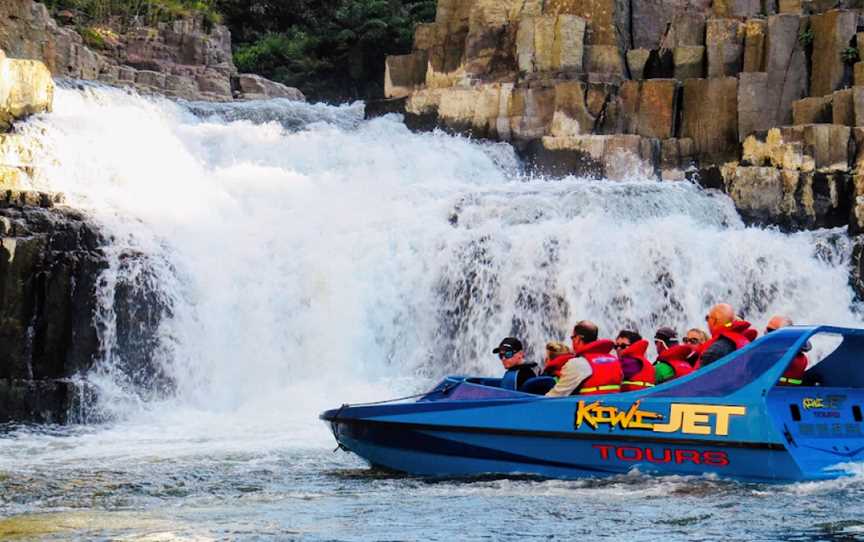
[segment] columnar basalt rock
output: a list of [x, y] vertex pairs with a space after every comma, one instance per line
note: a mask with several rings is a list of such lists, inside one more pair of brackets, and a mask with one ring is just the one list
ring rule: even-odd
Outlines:
[[[623, 178], [636, 175], [668, 180], [695, 179], [728, 192], [746, 220], [790, 228], [813, 228], [859, 221], [864, 229], [864, 167], [852, 153], [864, 145], [864, 61], [853, 66], [853, 47], [864, 48], [856, 33], [864, 6], [836, 2], [733, 0], [648, 0], [638, 3], [615, 0], [507, 1], [496, 7], [483, 0], [441, 0], [437, 22], [418, 28], [414, 51], [429, 55], [424, 83], [413, 67], [404, 87], [406, 119], [413, 126], [441, 127], [513, 142], [528, 160], [542, 172]], [[622, 163], [634, 169], [629, 176], [621, 172]], [[562, 61], [565, 49], [570, 51], [572, 61]], [[483, 70], [468, 67], [480, 59]]]

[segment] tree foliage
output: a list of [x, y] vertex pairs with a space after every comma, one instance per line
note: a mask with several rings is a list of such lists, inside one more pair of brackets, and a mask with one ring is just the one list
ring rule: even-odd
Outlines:
[[99, 25], [113, 23], [119, 26], [127, 27], [131, 25], [150, 25], [196, 15], [202, 16], [206, 23], [213, 24], [221, 22], [222, 18], [215, 5], [216, 0], [45, 0], [45, 4], [55, 12], [67, 10], [77, 15], [81, 25]]
[[235, 61], [241, 71], [256, 73], [300, 89], [312, 98], [334, 101], [381, 96], [383, 89], [384, 61], [386, 55], [411, 52], [415, 24], [433, 20], [435, 13], [435, 0], [246, 0], [216, 0], [235, 39]]

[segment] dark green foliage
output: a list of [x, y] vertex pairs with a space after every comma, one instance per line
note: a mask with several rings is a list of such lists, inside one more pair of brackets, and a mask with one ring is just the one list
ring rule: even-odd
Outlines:
[[218, 6], [222, 12], [235, 40], [235, 61], [240, 71], [256, 73], [300, 89], [313, 100], [340, 101], [381, 96], [383, 91], [384, 61], [386, 55], [411, 52], [415, 24], [434, 20], [436, 0], [307, 0], [263, 1], [218, 0]]
[[119, 22], [123, 27], [134, 24], [147, 25], [154, 25], [159, 22], [169, 21], [194, 15], [201, 15], [206, 23], [211, 25], [221, 22], [221, 15], [216, 9], [214, 0], [44, 0], [45, 4], [55, 12], [62, 10], [68, 10], [78, 14], [81, 24], [105, 24], [111, 22]]

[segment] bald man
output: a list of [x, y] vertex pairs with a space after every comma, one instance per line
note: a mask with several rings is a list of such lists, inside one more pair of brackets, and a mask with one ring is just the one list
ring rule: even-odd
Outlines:
[[714, 305], [709, 311], [706, 319], [712, 338], [705, 345], [700, 362], [700, 367], [705, 367], [741, 348], [751, 341], [744, 333], [750, 328], [749, 322], [735, 319], [735, 312], [732, 306], [725, 303]]
[[572, 356], [555, 358], [544, 368], [544, 374], [556, 377], [556, 385], [545, 396], [550, 397], [563, 397], [573, 395], [589, 395], [620, 392], [623, 378], [623, 374], [620, 361], [612, 351], [614, 344], [611, 340], [598, 340], [598, 327], [592, 322], [584, 320], [575, 325], [571, 336], [573, 352]]

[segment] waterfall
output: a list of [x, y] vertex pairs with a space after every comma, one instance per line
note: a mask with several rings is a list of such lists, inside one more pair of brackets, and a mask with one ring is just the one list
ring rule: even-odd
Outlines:
[[[39, 139], [37, 187], [65, 192], [69, 203], [88, 212], [107, 232], [111, 265], [100, 279], [100, 327], [105, 348], [98, 370], [88, 377], [99, 391], [100, 405], [109, 415], [130, 416], [139, 411], [181, 417], [182, 412], [237, 415], [242, 420], [312, 425], [318, 408], [421, 389], [447, 372], [497, 374], [502, 370], [490, 351], [504, 335], [518, 334], [536, 356], [545, 340], [566, 338], [576, 319], [593, 319], [606, 337], [626, 326], [650, 335], [657, 326], [703, 327], [707, 306], [725, 300], [760, 328], [771, 313], [786, 313], [801, 323], [856, 324], [847, 274], [850, 245], [842, 231], [787, 234], [743, 225], [728, 198], [685, 183], [625, 182], [533, 178], [525, 173], [510, 146], [433, 133], [412, 134], [395, 115], [364, 122], [361, 104], [334, 107], [282, 101], [222, 105], [177, 103], [104, 87], [58, 88], [54, 112], [23, 125], [24, 134]], [[117, 337], [117, 288], [125, 289], [142, 332], [138, 337]], [[142, 351], [158, 366], [158, 375], [135, 373]]]

